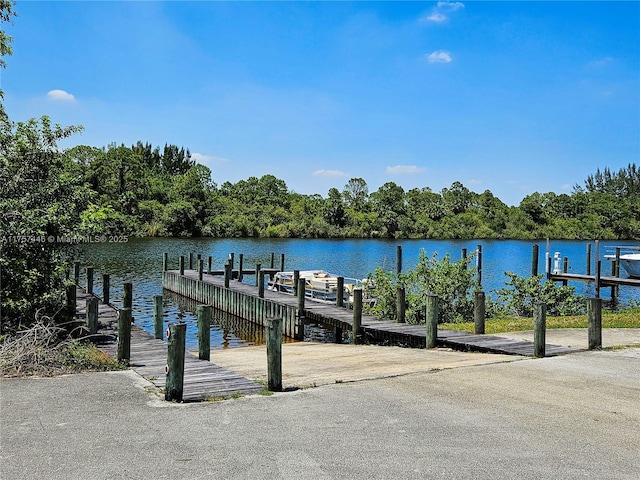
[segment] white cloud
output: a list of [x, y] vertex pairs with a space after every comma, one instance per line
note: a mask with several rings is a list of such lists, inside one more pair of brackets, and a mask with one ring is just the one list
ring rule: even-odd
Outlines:
[[191, 154], [191, 158], [195, 161], [199, 163], [214, 162], [227, 162], [230, 160], [225, 158], [208, 155], [206, 155], [196, 152], [192, 153]]
[[392, 167], [390, 166], [386, 166], [386, 173], [391, 174], [403, 174], [420, 173], [425, 171], [425, 168], [412, 165], [397, 165]]
[[460, 2], [456, 2], [438, 1], [437, 6], [438, 10], [439, 9], [454, 11], [465, 7], [464, 3]]
[[425, 56], [430, 63], [450, 63], [452, 60], [450, 53], [448, 51], [438, 50], [440, 51], [435, 51]]
[[320, 177], [337, 177], [348, 176], [348, 174], [339, 170], [327, 170], [322, 169], [314, 171], [313, 176]]
[[55, 89], [48, 92], [47, 95], [48, 99], [53, 101], [74, 102], [76, 101], [75, 97], [71, 94], [63, 90]]
[[434, 12], [429, 15], [422, 18], [421, 21], [426, 22], [436, 22], [438, 23], [443, 22], [447, 20], [447, 16], [441, 13], [437, 12]]

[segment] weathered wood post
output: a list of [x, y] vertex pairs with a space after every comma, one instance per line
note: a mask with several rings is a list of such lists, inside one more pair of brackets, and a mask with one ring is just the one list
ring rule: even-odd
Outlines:
[[243, 254], [239, 254], [239, 258], [238, 277], [238, 281], [241, 282], [242, 282], [243, 278]]
[[266, 342], [267, 356], [268, 378], [268, 391], [282, 391], [282, 319], [278, 317], [266, 318]]
[[193, 266], [194, 252], [189, 252], [189, 270], [193, 270]]
[[175, 324], [170, 324], [167, 330], [167, 357], [166, 376], [165, 401], [173, 401], [182, 402], [183, 398], [184, 374], [186, 331], [187, 327], [186, 323], [179, 323]]
[[535, 277], [536, 276], [538, 275], [538, 264], [539, 250], [539, 246], [538, 244], [534, 244], [532, 248], [532, 254], [531, 271], [531, 275]]
[[232, 272], [233, 271], [235, 264], [235, 254], [236, 253], [232, 252], [230, 253], [229, 254], [229, 260], [231, 268]]
[[362, 318], [362, 288], [358, 287], [354, 288], [353, 295], [354, 299], [353, 304], [353, 316], [352, 331], [351, 344], [358, 344], [359, 342], [358, 338], [360, 334]]
[[208, 256], [208, 261], [207, 274], [211, 275], [212, 265], [212, 256]]
[[587, 268], [586, 275], [591, 275], [591, 248], [592, 246], [590, 242], [586, 247], [586, 266]]
[[179, 273], [182, 277], [184, 275], [185, 267], [185, 258], [184, 256], [180, 256], [179, 267]]
[[204, 261], [203, 259], [199, 259], [198, 262], [198, 280], [201, 281], [203, 280], [204, 265]]
[[[563, 273], [568, 273], [568, 257], [565, 256], [563, 259]], [[568, 281], [567, 280], [563, 280], [563, 286], [567, 286], [568, 285]]]
[[430, 293], [426, 298], [425, 316], [426, 320], [426, 348], [435, 348], [437, 345], [437, 328], [439, 311], [438, 296]]
[[399, 274], [402, 272], [402, 246], [398, 245], [396, 248], [396, 273]]
[[546, 304], [541, 301], [536, 301], [533, 306], [534, 322], [534, 352], [533, 350], [534, 357], [541, 358], [545, 356], [546, 338]]
[[485, 307], [486, 301], [485, 292], [480, 290], [476, 290], [474, 296], [474, 312], [475, 334], [485, 334]]
[[261, 264], [259, 263], [257, 263], [255, 269], [255, 285], [258, 286], [259, 282], [259, 276], [261, 269]]
[[271, 252], [270, 267], [271, 269], [275, 268], [275, 252]]
[[163, 254], [163, 272], [168, 270], [168, 254], [169, 253], [165, 252]]
[[98, 329], [98, 299], [95, 297], [91, 297], [86, 300], [86, 319], [88, 330], [91, 335], [96, 334]]
[[[298, 270], [294, 270], [293, 277], [293, 293], [294, 295], [298, 295], [298, 288], [300, 276], [300, 271]], [[303, 285], [303, 291], [304, 289], [304, 282]]]
[[117, 361], [128, 363], [130, 359], [131, 335], [131, 308], [123, 308], [118, 311], [118, 331], [117, 354]]
[[199, 264], [201, 259], [202, 259], [202, 255], [201, 254], [197, 254], [196, 259], [196, 268], [197, 268]]
[[343, 329], [339, 327], [335, 327], [335, 343], [340, 344], [342, 343], [343, 339]]
[[477, 248], [477, 256], [476, 260], [477, 270], [477, 274], [478, 286], [482, 286], [482, 245], [478, 245]]
[[74, 263], [74, 283], [77, 285], [79, 282], [80, 266], [80, 262], [76, 261]]
[[102, 275], [103, 297], [103, 303], [108, 304], [110, 303], [110, 275], [108, 274], [104, 274]]
[[302, 278], [298, 278], [296, 287], [296, 291], [298, 303], [298, 316], [304, 316], [305, 300], [305, 280]]
[[130, 282], [125, 282], [123, 285], [123, 308], [127, 308], [131, 309], [132, 307], [132, 283]]
[[259, 275], [258, 294], [259, 298], [264, 298], [264, 288], [265, 272], [260, 270]]
[[587, 298], [588, 338], [588, 349], [590, 350], [602, 348], [602, 298]]
[[337, 279], [336, 303], [336, 306], [341, 307], [345, 306], [344, 305], [344, 277], [340, 276]]
[[93, 288], [94, 272], [94, 268], [91, 266], [87, 267], [86, 268], [86, 274], [87, 286], [86, 290], [88, 294], [93, 294]]
[[596, 298], [600, 298], [601, 275], [601, 261], [596, 259], [595, 285], [595, 296]]
[[468, 255], [468, 253], [467, 248], [462, 248], [461, 254], [462, 258], [462, 259], [466, 259]]
[[73, 320], [75, 316], [76, 312], [76, 284], [67, 284], [66, 287], [66, 315], [69, 320]]
[[211, 322], [213, 311], [213, 307], [209, 305], [199, 305], [197, 308], [198, 341], [199, 349], [199, 359], [210, 361], [210, 350]]
[[285, 263], [285, 254], [283, 253], [281, 254], [280, 271], [284, 271]]
[[163, 339], [164, 330], [163, 325], [163, 295], [154, 295], [153, 298], [154, 325], [154, 333], [156, 339]]
[[228, 289], [230, 284], [230, 280], [232, 273], [231, 266], [231, 262], [227, 261], [224, 266], [224, 287]]
[[397, 288], [396, 314], [397, 316], [396, 323], [405, 323], [406, 313], [405, 308], [406, 310], [406, 296], [405, 287], [402, 286]]

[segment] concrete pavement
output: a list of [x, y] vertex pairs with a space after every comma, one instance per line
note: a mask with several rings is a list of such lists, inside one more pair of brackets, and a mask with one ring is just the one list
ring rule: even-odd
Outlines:
[[328, 478], [367, 479], [433, 478], [444, 479], [640, 479], [640, 348], [622, 350], [584, 352], [560, 357], [482, 364], [467, 363], [454, 368], [358, 382], [333, 384], [269, 396], [254, 396], [217, 402], [179, 405], [166, 403], [150, 391], [148, 384], [132, 372], [86, 374], [44, 379], [5, 379], [0, 382], [1, 479], [207, 479], [218, 478], [319, 479]]

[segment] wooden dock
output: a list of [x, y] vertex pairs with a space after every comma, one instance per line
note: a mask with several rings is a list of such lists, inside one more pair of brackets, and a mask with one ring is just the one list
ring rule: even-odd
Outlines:
[[[600, 276], [600, 286], [608, 287], [613, 286], [623, 286], [640, 287], [640, 279], [605, 276]], [[566, 273], [556, 273], [549, 275], [549, 279], [553, 281], [575, 281], [595, 283], [597, 278], [593, 275], [576, 274]]]
[[[263, 390], [263, 387], [237, 374], [205, 360], [201, 360], [187, 351], [185, 358], [183, 401], [198, 401], [212, 399], [218, 397], [226, 397], [236, 394], [253, 394]], [[166, 380], [165, 367], [167, 363], [167, 344], [162, 340], [156, 339], [150, 334], [133, 323], [131, 333], [131, 352], [130, 367], [136, 372], [160, 389], [164, 389]], [[100, 300], [98, 311], [98, 333], [96, 339], [96, 343], [99, 348], [115, 358], [117, 349], [117, 311], [113, 306], [105, 304]], [[76, 315], [84, 318], [86, 314], [86, 300], [94, 295], [86, 294], [84, 289], [77, 287], [76, 292], [77, 304]]]
[[[335, 328], [337, 332], [353, 330], [353, 311], [330, 304], [306, 298], [303, 316], [297, 310], [297, 298], [289, 294], [265, 290], [263, 299], [258, 297], [258, 288], [241, 282], [231, 281], [227, 290], [224, 286], [224, 279], [205, 274], [200, 282], [198, 272], [193, 270], [185, 270], [184, 275], [179, 275], [179, 271], [164, 271], [164, 287], [174, 292], [194, 299], [203, 304], [213, 305], [217, 309], [236, 315], [263, 326], [270, 315], [284, 315], [283, 334], [293, 338], [302, 339], [304, 323], [316, 323]], [[534, 342], [520, 341], [488, 335], [478, 335], [462, 332], [438, 329], [437, 345], [457, 349], [506, 354], [534, 356]], [[378, 319], [369, 315], [362, 315], [361, 334], [365, 342], [399, 345], [423, 349], [426, 345], [426, 327], [422, 325], [415, 325]], [[553, 345], [546, 345], [546, 355], [551, 356], [575, 352], [577, 349]]]

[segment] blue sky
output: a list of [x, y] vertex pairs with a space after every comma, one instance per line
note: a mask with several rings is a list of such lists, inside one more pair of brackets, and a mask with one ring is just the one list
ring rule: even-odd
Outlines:
[[47, 114], [60, 125], [81, 124], [86, 130], [63, 145], [150, 142], [154, 145], [170, 143], [189, 148], [196, 159], [210, 167], [217, 185], [271, 173], [296, 192], [326, 196], [331, 186], [341, 190], [351, 177], [364, 177], [371, 191], [392, 180], [404, 188], [429, 187], [436, 192], [458, 180], [478, 194], [488, 189], [507, 204], [517, 205], [523, 197], [534, 192], [568, 193], [598, 168], [618, 169], [640, 160], [640, 2], [115, 2], [21, 2], [15, 7], [19, 16], [7, 30], [14, 38], [13, 51], [1, 78], [7, 112], [14, 121]]

